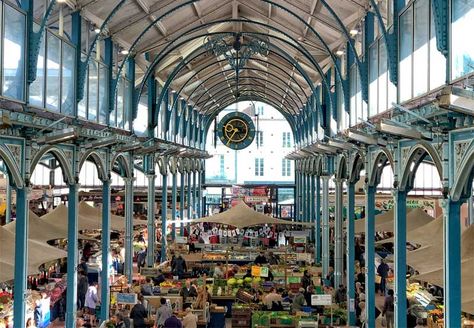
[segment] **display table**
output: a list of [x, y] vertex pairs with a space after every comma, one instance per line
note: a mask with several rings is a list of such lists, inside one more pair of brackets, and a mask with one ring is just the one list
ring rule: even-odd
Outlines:
[[229, 295], [224, 295], [222, 296], [212, 296], [212, 302], [220, 306], [226, 306], [227, 308], [226, 317], [231, 317], [232, 311], [232, 306], [235, 301], [235, 296]]
[[144, 296], [144, 298], [147, 302], [147, 307], [148, 313], [155, 313], [157, 309], [161, 306], [160, 300], [163, 298], [169, 300], [174, 311], [182, 311], [183, 309], [183, 297], [178, 295], [162, 294], [164, 295], [150, 296]]

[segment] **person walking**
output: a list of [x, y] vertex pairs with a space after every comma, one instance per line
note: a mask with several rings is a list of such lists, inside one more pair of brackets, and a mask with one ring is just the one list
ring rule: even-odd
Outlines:
[[160, 300], [160, 306], [156, 312], [155, 328], [161, 328], [163, 327], [166, 320], [172, 315], [172, 311], [168, 305], [166, 303], [166, 299], [162, 297]]
[[77, 283], [77, 305], [78, 309], [82, 310], [85, 306], [85, 299], [89, 286], [88, 279], [84, 271], [80, 270], [79, 273]]
[[198, 318], [198, 316], [192, 312], [192, 309], [188, 307], [185, 312], [186, 312], [186, 314], [183, 318], [182, 320], [183, 328], [197, 328]]
[[148, 326], [146, 322], [148, 317], [148, 313], [144, 305], [143, 304], [144, 298], [140, 293], [138, 296], [138, 301], [133, 307], [131, 310], [130, 315], [130, 319], [133, 319], [133, 324], [134, 328], [147, 328]]
[[385, 316], [386, 320], [386, 324], [387, 328], [394, 328], [394, 291], [390, 288], [387, 293], [388, 294], [385, 298], [384, 304], [382, 312], [382, 316]]
[[97, 288], [98, 284], [95, 280], [89, 287], [86, 294], [85, 299], [85, 306], [86, 310], [89, 315], [89, 321], [92, 327], [95, 325], [95, 317], [96, 307], [99, 303], [98, 296]]
[[383, 295], [385, 294], [386, 282], [387, 276], [388, 278], [388, 273], [390, 269], [388, 265], [388, 264], [385, 263], [384, 259], [381, 259], [381, 262], [377, 269], [377, 274], [381, 277], [380, 281], [380, 285], [379, 287], [380, 291], [380, 295], [384, 296]]

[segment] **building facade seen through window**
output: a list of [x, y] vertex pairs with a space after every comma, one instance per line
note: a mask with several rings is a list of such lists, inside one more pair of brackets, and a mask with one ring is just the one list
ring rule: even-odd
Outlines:
[[264, 159], [262, 158], [255, 158], [255, 176], [264, 176]]

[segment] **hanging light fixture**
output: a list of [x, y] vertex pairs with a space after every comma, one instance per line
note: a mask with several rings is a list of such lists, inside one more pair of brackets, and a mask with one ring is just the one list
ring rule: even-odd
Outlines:
[[236, 88], [234, 95], [236, 98], [240, 98], [239, 85], [239, 72], [246, 64], [248, 60], [252, 55], [257, 54], [267, 57], [269, 53], [269, 43], [268, 39], [259, 39], [253, 38], [247, 43], [242, 42], [242, 33], [234, 33], [232, 42], [228, 43], [225, 38], [229, 35], [225, 35], [214, 37], [207, 37], [205, 40], [205, 49], [210, 53], [217, 57], [224, 56], [231, 68], [235, 70]]

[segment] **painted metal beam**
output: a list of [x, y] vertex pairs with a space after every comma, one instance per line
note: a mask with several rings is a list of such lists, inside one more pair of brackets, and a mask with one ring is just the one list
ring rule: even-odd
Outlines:
[[461, 201], [454, 201], [448, 198], [442, 204], [444, 212], [444, 253], [445, 255], [443, 263], [444, 269], [444, 319], [445, 327], [460, 327], [461, 319], [461, 307], [462, 297], [461, 278], [461, 222], [460, 217]]
[[336, 200], [335, 205], [335, 215], [334, 238], [335, 247], [334, 258], [334, 283], [336, 289], [339, 285], [343, 285], [344, 275], [344, 252], [343, 245], [344, 247], [343, 234], [343, 189], [344, 179], [337, 178], [335, 181], [335, 196]]
[[[114, 7], [104, 20], [102, 24], [99, 28], [99, 33], [95, 34], [95, 35], [89, 47], [85, 60], [77, 62], [78, 71], [77, 73], [78, 77], [78, 81], [76, 99], [78, 103], [83, 99], [84, 95], [85, 82], [86, 80], [88, 66], [92, 56], [92, 54], [102, 33], [105, 31], [108, 25], [111, 20], [117, 13], [120, 9], [128, 0], [120, 0]], [[113, 89], [116, 90], [116, 81]], [[120, 76], [120, 71], [116, 76]], [[115, 97], [115, 91], [114, 94]]]
[[134, 196], [133, 194], [134, 190], [133, 186], [134, 178], [132, 177], [124, 177], [125, 187], [125, 222], [126, 220], [125, 241], [125, 254], [124, 273], [127, 278], [129, 283], [132, 283], [133, 279], [133, 218]]
[[67, 268], [67, 278], [66, 301], [66, 327], [76, 328], [77, 306], [77, 287], [78, 247], [78, 196], [79, 184], [69, 184], [68, 205], [68, 244], [67, 251], [68, 255]]
[[321, 176], [322, 182], [322, 250], [322, 275], [325, 279], [329, 271], [329, 229], [330, 231], [329, 222], [329, 181], [330, 177], [326, 175]]
[[16, 189], [16, 211], [15, 244], [14, 284], [15, 287], [13, 293], [14, 301], [13, 305], [14, 323], [14, 328], [22, 328], [26, 327], [26, 302], [27, 280], [28, 254], [28, 232], [29, 212], [28, 187]]
[[110, 295], [109, 286], [110, 288], [109, 272], [111, 263], [109, 263], [110, 243], [110, 232], [111, 228], [110, 221], [110, 191], [111, 181], [108, 179], [103, 181], [102, 196], [102, 226], [101, 239], [102, 267], [100, 283], [101, 303], [100, 318], [101, 322], [107, 320], [109, 317]]
[[36, 79], [37, 71], [37, 67], [41, 42], [44, 36], [45, 31], [48, 21], [55, 6], [58, 0], [51, 0], [48, 5], [45, 12], [40, 25], [38, 31], [34, 32], [34, 7], [33, 0], [21, 0], [21, 6], [27, 13], [27, 29], [28, 35], [27, 39], [28, 45], [27, 52], [28, 54], [27, 81], [29, 84], [33, 83]]
[[407, 196], [407, 192], [402, 190], [398, 190], [394, 191], [395, 205], [394, 239], [395, 237], [394, 247], [395, 269], [394, 267], [395, 285], [395, 327], [406, 327], [407, 323], [407, 308], [406, 304], [407, 300], [406, 293], [406, 275], [407, 271], [406, 260], [406, 213], [407, 209], [406, 204]]
[[346, 240], [347, 270], [346, 278], [347, 292], [347, 303], [348, 323], [351, 327], [356, 324], [355, 299], [355, 283], [354, 279], [355, 275], [355, 226], [355, 183], [349, 182], [347, 185], [347, 211], [346, 228], [347, 226], [346, 234], [347, 242]]
[[365, 223], [365, 257], [366, 279], [365, 283], [366, 289], [366, 317], [367, 327], [375, 327], [375, 274], [375, 197], [376, 187], [366, 184], [366, 206], [365, 210], [366, 214]]

